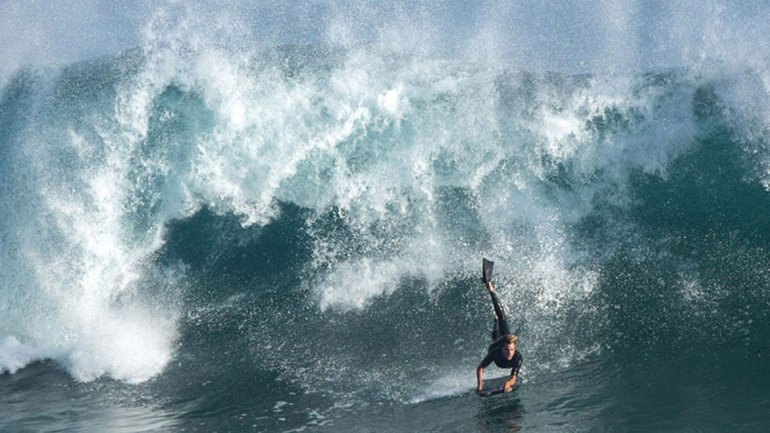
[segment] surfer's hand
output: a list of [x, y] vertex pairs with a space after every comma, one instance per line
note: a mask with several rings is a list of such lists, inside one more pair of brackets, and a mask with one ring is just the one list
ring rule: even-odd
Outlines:
[[512, 377], [511, 379], [505, 382], [503, 389], [505, 393], [511, 392], [517, 381], [517, 377]]

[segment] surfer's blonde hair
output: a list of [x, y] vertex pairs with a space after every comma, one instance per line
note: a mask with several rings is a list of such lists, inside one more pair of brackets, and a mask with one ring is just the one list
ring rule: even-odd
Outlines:
[[515, 335], [513, 335], [507, 334], [509, 335], [504, 335], [498, 339], [498, 342], [502, 343], [503, 341], [507, 345], [513, 344], [518, 345], [519, 340], [519, 336]]

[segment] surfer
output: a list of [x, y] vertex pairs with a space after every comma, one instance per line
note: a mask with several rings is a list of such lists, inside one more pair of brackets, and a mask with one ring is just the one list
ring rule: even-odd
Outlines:
[[486, 280], [486, 287], [492, 299], [495, 317], [494, 326], [492, 332], [492, 344], [489, 346], [487, 354], [477, 368], [477, 393], [481, 393], [483, 389], [483, 375], [484, 369], [494, 362], [497, 367], [502, 368], [511, 368], [511, 374], [509, 379], [504, 383], [504, 392], [510, 392], [517, 383], [520, 368], [523, 362], [523, 358], [520, 352], [515, 350], [519, 340], [518, 336], [512, 335], [508, 327], [506, 316], [491, 280]]

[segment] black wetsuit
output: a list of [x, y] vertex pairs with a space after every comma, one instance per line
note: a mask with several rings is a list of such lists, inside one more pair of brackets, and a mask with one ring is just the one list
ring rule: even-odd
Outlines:
[[480, 368], [487, 368], [493, 361], [498, 368], [511, 368], [511, 376], [518, 376], [523, 360], [521, 353], [517, 350], [511, 360], [507, 360], [503, 357], [500, 338], [506, 335], [511, 335], [507, 322], [506, 316], [499, 299], [495, 292], [490, 292], [495, 313], [495, 321], [492, 333], [492, 338], [493, 342], [489, 347], [487, 354], [480, 364]]
[[511, 368], [511, 376], [517, 376], [518, 378], [520, 368], [523, 362], [523, 358], [520, 352], [517, 350], [511, 360], [505, 360], [498, 344], [491, 345], [486, 357], [481, 361], [480, 366], [482, 368], [487, 368], [493, 361], [498, 368]]

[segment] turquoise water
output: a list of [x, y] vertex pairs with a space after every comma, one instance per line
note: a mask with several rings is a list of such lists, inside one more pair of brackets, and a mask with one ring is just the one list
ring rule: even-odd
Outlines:
[[[367, 32], [327, 11], [326, 35], [307, 43], [268, 44], [237, 25], [222, 33], [221, 21], [193, 11], [161, 6], [143, 22], [136, 46], [105, 55], [47, 65], [25, 64], [0, 77], [0, 395], [1, 431], [315, 431], [328, 432], [483, 431], [765, 431], [770, 424], [769, 319], [770, 164], [768, 67], [760, 44], [749, 57], [734, 33], [706, 40], [697, 56], [685, 45], [714, 29], [681, 27], [657, 60], [629, 50], [634, 39], [616, 41], [618, 69], [587, 55], [580, 67], [568, 67], [591, 37], [549, 59], [545, 48], [510, 41], [510, 32], [490, 21], [472, 40], [491, 50], [488, 56], [442, 39], [403, 15]], [[481, 399], [473, 393], [476, 366], [483, 357], [492, 323], [491, 304], [479, 280], [482, 256], [496, 261], [496, 284], [522, 342], [522, 386], [510, 395]], [[724, 19], [726, 29], [754, 28], [749, 15], [710, 6]], [[387, 11], [362, 3], [357, 10], [375, 21]], [[460, 26], [462, 20], [443, 9], [434, 23]], [[549, 10], [521, 4], [524, 16], [551, 17]], [[539, 61], [502, 60], [519, 49]], [[622, 17], [649, 20], [648, 11], [631, 8]], [[576, 15], [585, 25], [603, 19]], [[684, 24], [674, 13], [667, 23]]]

